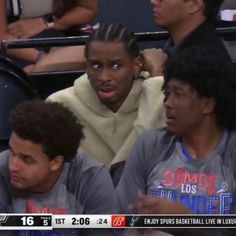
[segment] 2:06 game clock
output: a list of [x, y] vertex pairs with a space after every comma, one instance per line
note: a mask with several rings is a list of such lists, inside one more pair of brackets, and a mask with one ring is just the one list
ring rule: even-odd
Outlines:
[[106, 228], [108, 227], [109, 228], [111, 224], [111, 216], [109, 215], [54, 215], [53, 218], [53, 228]]
[[90, 225], [90, 218], [86, 217], [73, 217], [72, 220], [72, 225], [76, 226], [83, 225]]

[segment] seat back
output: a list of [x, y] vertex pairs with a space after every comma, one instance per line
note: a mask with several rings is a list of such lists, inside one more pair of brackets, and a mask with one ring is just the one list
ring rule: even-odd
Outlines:
[[36, 91], [32, 87], [26, 75], [23, 74], [25, 73], [19, 69], [21, 68], [15, 68], [15, 65], [11, 65], [11, 61], [7, 61], [4, 64], [4, 59], [0, 57], [0, 147], [0, 151], [2, 146], [6, 146], [8, 142], [11, 132], [10, 127], [8, 121], [10, 112], [16, 105], [25, 100], [31, 99], [37, 96]]

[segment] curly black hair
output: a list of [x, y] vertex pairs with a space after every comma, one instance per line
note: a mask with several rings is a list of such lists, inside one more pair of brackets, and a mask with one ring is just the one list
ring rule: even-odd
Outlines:
[[198, 95], [202, 97], [213, 98], [216, 104], [214, 111], [219, 127], [231, 130], [236, 130], [236, 113], [234, 109], [236, 108], [236, 73], [235, 68], [231, 62], [227, 59], [215, 48], [208, 48], [194, 47], [183, 50], [167, 60], [164, 71], [164, 77], [163, 90], [165, 90], [167, 85], [170, 80], [175, 79], [182, 81], [188, 84], [197, 91]]
[[16, 106], [11, 112], [9, 121], [13, 132], [23, 139], [42, 145], [44, 153], [52, 160], [57, 156], [61, 154], [64, 158], [64, 161], [67, 162], [71, 161], [75, 156], [79, 146], [80, 142], [83, 137], [82, 127], [73, 113], [66, 108], [62, 105], [58, 103], [46, 103], [44, 100], [36, 100], [26, 101]]

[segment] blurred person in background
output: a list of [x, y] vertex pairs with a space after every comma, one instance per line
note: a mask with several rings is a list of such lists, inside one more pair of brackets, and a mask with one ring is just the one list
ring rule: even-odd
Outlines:
[[213, 47], [222, 52], [223, 56], [230, 60], [231, 60], [220, 36], [216, 33], [215, 24], [223, 0], [150, 0], [153, 7], [153, 15], [155, 23], [160, 27], [161, 27], [169, 31], [170, 37], [163, 46], [162, 49], [145, 49], [142, 53], [145, 62], [143, 68], [150, 72], [151, 76], [160, 75], [162, 72], [159, 65], [161, 60], [164, 65], [166, 57], [162, 55], [172, 56], [177, 53], [181, 52], [183, 49], [195, 46], [202, 47]]
[[[53, 37], [77, 35], [79, 34], [78, 28], [92, 20], [96, 13], [97, 7], [97, 0], [45, 0], [41, 1], [27, 0], [14, 1], [10, 0], [0, 0], [0, 40], [13, 40], [20, 39]], [[47, 54], [50, 55], [50, 50], [45, 52], [45, 48], [29, 48], [27, 49], [11, 49], [7, 51], [7, 56], [11, 58], [16, 59], [15, 62], [22, 67], [32, 64], [35, 64]], [[63, 50], [58, 52], [57, 57], [55, 56], [51, 57], [49, 63], [54, 63], [54, 60], [57, 60], [59, 54], [61, 60], [66, 61], [68, 57], [67, 55], [73, 56], [77, 56], [77, 53], [72, 54], [65, 48], [60, 48], [57, 50]], [[81, 51], [80, 47], [74, 47], [74, 51]], [[51, 49], [55, 52], [55, 47]]]

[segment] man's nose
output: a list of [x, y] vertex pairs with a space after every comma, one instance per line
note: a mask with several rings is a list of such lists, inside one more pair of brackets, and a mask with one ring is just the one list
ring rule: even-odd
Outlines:
[[156, 5], [155, 6], [159, 4], [160, 2], [160, 0], [150, 0], [150, 4], [152, 5]]
[[173, 107], [173, 103], [172, 100], [171, 95], [168, 95], [167, 97], [166, 95], [163, 102], [165, 107], [168, 108], [172, 108]]
[[111, 79], [111, 77], [109, 71], [107, 69], [103, 69], [99, 77], [99, 80], [105, 82], [112, 80]]
[[11, 154], [10, 158], [9, 159], [9, 168], [11, 172], [15, 172], [20, 170], [20, 161], [18, 156]]
[[157, 0], [150, 0], [151, 5], [154, 5], [156, 1]]

